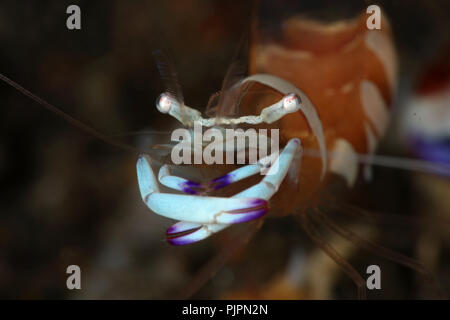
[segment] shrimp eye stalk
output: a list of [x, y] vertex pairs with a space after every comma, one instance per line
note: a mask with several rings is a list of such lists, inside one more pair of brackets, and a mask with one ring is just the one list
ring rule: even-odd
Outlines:
[[156, 102], [156, 107], [161, 113], [168, 114], [175, 118], [184, 125], [191, 126], [193, 123], [201, 118], [200, 112], [183, 104], [183, 118], [181, 115], [181, 103], [171, 94], [167, 92], [163, 92], [158, 98]]
[[173, 108], [178, 106], [178, 104], [174, 98], [168, 93], [162, 93], [158, 98], [156, 104], [158, 111], [165, 114], [170, 112]]
[[297, 94], [291, 93], [290, 93], [283, 98], [283, 109], [284, 109], [286, 113], [290, 113], [298, 111], [300, 108], [301, 101], [299, 96]]

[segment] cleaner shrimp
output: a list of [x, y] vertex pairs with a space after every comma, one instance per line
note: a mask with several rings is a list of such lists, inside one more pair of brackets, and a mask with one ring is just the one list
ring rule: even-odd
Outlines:
[[[167, 229], [166, 240], [175, 246], [200, 242], [190, 248], [212, 240], [226, 228], [230, 234], [239, 229], [241, 233], [224, 245], [215, 258], [205, 265], [193, 279], [183, 296], [191, 296], [241, 248], [256, 234], [268, 217], [284, 217], [298, 223], [313, 242], [331, 257], [357, 286], [359, 297], [364, 299], [366, 282], [359, 272], [327, 241], [321, 232], [333, 233], [385, 258], [415, 270], [429, 278], [430, 274], [420, 263], [404, 255], [380, 246], [337, 222], [339, 215], [373, 219], [378, 217], [353, 205], [343, 204], [340, 197], [359, 182], [360, 174], [368, 182], [372, 177], [372, 166], [392, 167], [441, 175], [449, 172], [448, 166], [422, 161], [375, 155], [376, 148], [388, 125], [398, 79], [396, 51], [393, 42], [389, 23], [383, 13], [382, 30], [368, 30], [366, 26], [367, 15], [363, 13], [357, 17], [335, 23], [323, 23], [310, 19], [292, 17], [284, 21], [283, 36], [271, 37], [259, 32], [260, 21], [256, 20], [251, 29], [247, 77], [239, 64], [232, 64], [224, 80], [221, 91], [210, 99], [204, 118], [198, 110], [185, 106], [174, 70], [164, 56], [157, 53], [156, 58], [167, 91], [158, 98], [156, 109], [167, 116], [171, 116], [189, 128], [199, 121], [206, 127], [229, 128], [280, 129], [280, 152], [272, 157], [269, 165], [260, 161], [243, 166], [228, 165], [174, 166], [167, 157], [173, 147], [167, 140], [151, 149], [132, 146], [115, 137], [102, 133], [66, 114], [3, 75], [0, 79], [86, 132], [107, 143], [131, 152], [138, 158], [137, 167], [138, 184], [142, 199], [152, 212], [179, 221]], [[264, 176], [257, 174], [264, 168], [271, 173]]]

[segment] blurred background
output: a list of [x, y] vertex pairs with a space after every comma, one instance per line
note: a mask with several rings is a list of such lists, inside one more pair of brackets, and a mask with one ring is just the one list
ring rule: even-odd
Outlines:
[[[149, 299], [178, 297], [202, 266], [222, 250], [226, 250], [227, 234], [186, 247], [171, 247], [164, 241], [164, 234], [171, 221], [149, 212], [140, 199], [135, 172], [136, 156], [95, 139], [44, 109], [6, 84], [0, 82], [0, 184], [0, 298], [13, 299]], [[3, 0], [0, 4], [0, 72], [90, 126], [110, 135], [143, 130], [167, 132], [176, 125], [174, 120], [158, 113], [154, 101], [164, 89], [152, 56], [152, 49], [163, 48], [175, 62], [187, 105], [205, 107], [210, 95], [220, 89], [222, 81], [242, 34], [248, 29], [254, 1], [197, 0], [139, 1], [47, 1]], [[270, 219], [244, 249], [240, 250], [224, 267], [195, 294], [195, 298], [320, 298], [356, 298], [356, 286], [288, 219]], [[391, 22], [400, 62], [400, 78], [399, 91], [390, 128], [379, 150], [383, 154], [414, 157], [402, 139], [402, 118], [425, 71], [450, 43], [450, 1], [444, 0], [338, 1], [299, 0], [286, 1], [262, 1], [256, 13], [265, 29], [275, 32], [283, 19], [298, 12], [326, 20], [335, 20], [353, 17], [374, 2], [382, 7]], [[376, 167], [373, 182], [358, 187], [352, 195], [361, 207], [388, 215], [397, 214], [408, 217], [425, 217], [426, 221], [450, 218], [448, 192], [449, 184], [445, 177], [425, 175], [413, 172]], [[433, 271], [443, 292], [450, 293], [450, 261], [448, 232], [443, 232], [432, 222], [429, 226], [389, 221], [373, 237], [387, 247], [420, 260]], [[330, 241], [364, 277], [367, 265], [378, 264], [382, 270], [382, 290], [368, 292], [368, 298], [434, 298], [432, 286], [415, 272], [346, 243], [330, 234]], [[73, 264], [80, 265], [82, 272], [82, 290], [66, 289], [66, 267]], [[71, 31], [66, 28], [66, 7], [75, 3], [81, 7], [81, 30]], [[131, 144], [146, 146], [170, 139], [167, 135], [162, 134], [130, 139]], [[369, 223], [357, 228], [365, 228], [376, 230]]]

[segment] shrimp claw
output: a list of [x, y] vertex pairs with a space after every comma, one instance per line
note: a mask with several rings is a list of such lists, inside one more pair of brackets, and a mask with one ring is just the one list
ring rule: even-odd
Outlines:
[[[261, 217], [269, 211], [268, 201], [278, 189], [286, 175], [296, 154], [302, 153], [300, 139], [291, 139], [275, 161], [271, 164], [265, 177], [261, 182], [229, 198], [221, 197], [201, 196], [197, 195], [202, 188], [202, 184], [171, 175], [166, 165], [162, 166], [159, 172], [158, 177], [160, 183], [170, 188], [181, 191], [188, 194], [161, 193], [159, 188], [157, 180], [152, 170], [149, 157], [144, 155], [140, 156], [137, 163], [137, 176], [142, 199], [149, 209], [157, 214], [180, 221], [169, 228], [166, 233], [167, 241], [174, 245], [184, 245], [202, 240], [224, 229], [232, 224], [247, 222]], [[262, 159], [256, 164], [251, 164], [235, 170], [220, 178], [212, 180], [208, 185], [220, 185], [221, 187], [257, 173], [261, 167], [267, 167], [267, 162], [273, 155]]]

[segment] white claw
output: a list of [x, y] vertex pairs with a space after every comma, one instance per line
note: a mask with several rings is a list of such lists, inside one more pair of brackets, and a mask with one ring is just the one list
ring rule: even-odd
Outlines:
[[[137, 170], [138, 182], [142, 198], [144, 202], [152, 211], [160, 215], [177, 220], [206, 224], [229, 224], [245, 222], [258, 218], [265, 214], [268, 210], [266, 201], [258, 198], [232, 198], [210, 197], [176, 194], [160, 193], [155, 177], [151, 168], [148, 156], [141, 156], [137, 163]], [[163, 177], [165, 170], [163, 169]]]
[[155, 192], [159, 192], [159, 187], [150, 165], [150, 161], [149, 157], [145, 155], [141, 155], [137, 162], [137, 173], [138, 183], [142, 199], [145, 202], [146, 197]]
[[[261, 182], [229, 198], [160, 193], [157, 182], [150, 165], [150, 159], [146, 156], [141, 156], [137, 163], [138, 182], [143, 200], [151, 210], [160, 215], [181, 221], [167, 230], [167, 242], [176, 245], [181, 245], [195, 242], [204, 239], [234, 223], [240, 223], [256, 219], [267, 213], [268, 209], [267, 202], [279, 188], [288, 171], [295, 156], [301, 154], [301, 145], [299, 139], [291, 139], [270, 168], [268, 173]], [[190, 181], [170, 175], [167, 165], [160, 168], [159, 177], [163, 184], [184, 191], [180, 186]], [[231, 178], [219, 180], [219, 182], [231, 180], [236, 181], [256, 173], [259, 165], [249, 165], [232, 172]]]
[[261, 182], [235, 195], [235, 197], [244, 198], [257, 196], [268, 201], [278, 189], [285, 177], [291, 165], [293, 159], [297, 154], [297, 156], [302, 154], [301, 144], [299, 139], [291, 139], [288, 143], [272, 166], [270, 168], [267, 174]]
[[151, 210], [158, 214], [172, 219], [196, 223], [209, 224], [219, 223], [220, 224], [230, 224], [246, 222], [260, 217], [265, 214], [268, 210], [266, 201], [258, 198], [232, 198], [210, 197], [176, 194], [158, 193], [154, 193], [146, 197], [144, 201]]
[[[302, 151], [299, 139], [291, 139], [270, 168], [268, 173], [261, 182], [229, 198], [200, 196], [180, 194], [161, 193], [150, 165], [150, 159], [146, 156], [140, 156], [137, 165], [137, 173], [140, 192], [145, 203], [153, 212], [166, 217], [180, 221], [167, 230], [167, 239], [171, 244], [180, 245], [195, 242], [206, 238], [226, 228], [231, 224], [245, 222], [256, 219], [267, 213], [268, 209], [267, 202], [278, 189], [290, 168], [295, 156], [301, 155]], [[159, 180], [166, 186], [188, 193], [184, 187], [194, 182], [179, 177], [171, 176], [167, 166], [162, 166], [159, 173]], [[257, 173], [260, 169], [260, 163], [240, 168], [223, 177], [212, 181], [228, 184]]]
[[158, 179], [160, 183], [167, 187], [184, 192], [184, 193], [195, 194], [200, 193], [196, 190], [200, 190], [202, 187], [202, 185], [193, 181], [188, 180], [183, 178], [171, 175], [169, 169], [167, 165], [163, 165], [160, 169], [158, 176]]
[[[269, 170], [274, 171], [270, 174], [266, 175], [264, 179], [259, 183], [235, 195], [229, 199], [248, 199], [254, 197], [269, 200], [278, 189], [288, 172], [293, 160], [301, 157], [302, 151], [301, 144], [299, 139], [291, 139], [276, 160], [274, 164]], [[184, 245], [196, 242], [204, 239], [228, 227], [228, 224], [214, 223], [199, 223], [180, 221], [168, 229], [166, 234], [168, 242], [173, 245]], [[213, 181], [225, 183], [233, 182], [256, 173], [256, 165], [248, 165], [231, 172], [227, 175]], [[207, 200], [205, 204], [215, 206], [220, 205], [213, 197], [197, 197], [189, 196], [195, 198], [206, 198]], [[176, 203], [184, 203], [191, 207], [196, 204], [182, 201]], [[219, 200], [224, 198], [215, 198]]]

